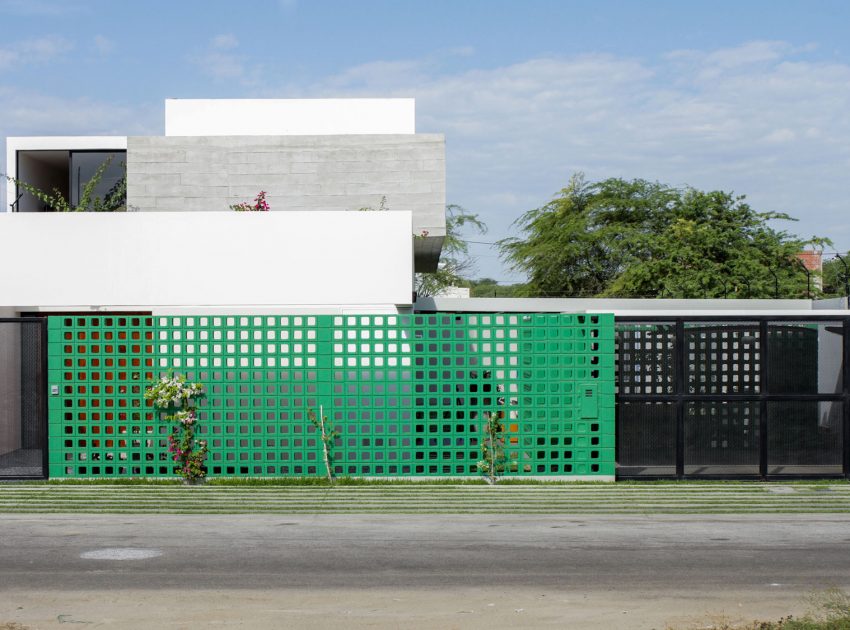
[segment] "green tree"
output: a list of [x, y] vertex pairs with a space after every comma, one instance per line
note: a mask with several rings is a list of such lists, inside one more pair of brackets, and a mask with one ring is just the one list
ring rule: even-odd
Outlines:
[[823, 263], [823, 294], [827, 297], [833, 297], [848, 296], [847, 285], [850, 281], [850, 252], [838, 255], [833, 258]]
[[481, 234], [486, 233], [486, 225], [479, 219], [477, 214], [470, 213], [460, 206], [455, 204], [446, 205], [446, 234], [443, 245], [440, 261], [436, 272], [416, 274], [415, 290], [419, 296], [434, 296], [447, 287], [456, 286], [468, 286], [469, 281], [465, 277], [474, 269], [474, 263], [468, 252], [468, 244], [461, 234], [464, 230], [469, 229]]
[[504, 239], [499, 243], [502, 255], [516, 270], [527, 273], [529, 280], [522, 292], [527, 296], [568, 296], [698, 298], [767, 298], [778, 297], [805, 297], [808, 277], [795, 255], [806, 247], [827, 245], [829, 240], [815, 237], [806, 241], [768, 225], [773, 219], [794, 220], [786, 214], [754, 211], [742, 197], [721, 191], [702, 191], [692, 188], [677, 189], [660, 183], [641, 180], [610, 179], [590, 184], [578, 173], [555, 199], [542, 207], [526, 212], [515, 222], [525, 237]]
[[503, 285], [498, 283], [498, 281], [490, 278], [482, 278], [469, 281], [470, 293], [471, 297], [516, 297], [522, 295], [525, 285], [523, 284], [517, 284]]
[[35, 197], [51, 210], [57, 212], [77, 212], [81, 211], [94, 212], [116, 212], [126, 210], [126, 170], [124, 175], [102, 198], [94, 196], [94, 192], [104, 175], [112, 160], [111, 156], [101, 164], [81, 191], [79, 203], [73, 206], [56, 187], [50, 194], [22, 180], [6, 176], [7, 180]]

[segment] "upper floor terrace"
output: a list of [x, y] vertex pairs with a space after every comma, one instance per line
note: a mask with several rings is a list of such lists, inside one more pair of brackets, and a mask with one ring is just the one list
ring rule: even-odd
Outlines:
[[[249, 200], [263, 190], [272, 211], [311, 212], [381, 210], [411, 213], [415, 268], [420, 271], [435, 270], [445, 235], [445, 143], [442, 134], [416, 134], [413, 99], [194, 100], [168, 99], [165, 105], [165, 136], [16, 137], [7, 139], [7, 174], [45, 190], [56, 189], [74, 204], [88, 180], [104, 159], [113, 158], [95, 194], [104, 195], [126, 171], [127, 210], [142, 212], [228, 211], [231, 204]], [[16, 185], [7, 186], [7, 212], [40, 212], [50, 208]], [[351, 255], [356, 255], [358, 242], [351, 240]], [[323, 229], [334, 230], [333, 221]]]

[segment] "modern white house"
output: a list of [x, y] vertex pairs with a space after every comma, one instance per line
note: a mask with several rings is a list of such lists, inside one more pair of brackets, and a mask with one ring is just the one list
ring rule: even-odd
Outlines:
[[[52, 310], [146, 310], [198, 307], [252, 309], [298, 309], [314, 312], [405, 312], [413, 305], [413, 272], [435, 270], [445, 232], [445, 144], [442, 134], [416, 134], [414, 99], [210, 100], [166, 100], [164, 136], [128, 137], [11, 137], [6, 142], [8, 175], [47, 191], [56, 189], [75, 205], [82, 189], [104, 160], [112, 159], [96, 193], [103, 196], [127, 170], [127, 213], [47, 213], [45, 205], [22, 188], [9, 183], [4, 213], [0, 214], [0, 249], [7, 262], [29, 260], [27, 275], [9, 274], [0, 279], [0, 307], [8, 313]], [[233, 213], [231, 204], [252, 200], [264, 190], [271, 213]], [[27, 257], [35, 242], [50, 256]], [[184, 280], [179, 283], [163, 281], [177, 272]]]
[[[504, 474], [540, 478], [612, 480], [618, 478], [850, 476], [850, 315], [846, 300], [663, 300], [414, 298], [414, 273], [436, 270], [445, 234], [445, 141], [441, 134], [416, 134], [413, 99], [173, 100], [165, 103], [165, 136], [7, 138], [7, 174], [42, 189], [56, 189], [73, 203], [103, 160], [112, 159], [97, 194], [104, 195], [126, 172], [127, 212], [55, 213], [26, 191], [10, 183], [0, 222], [0, 458], [0, 477], [78, 478], [168, 477], [175, 473], [167, 448], [168, 429], [143, 399], [144, 387], [155, 375], [173, 369], [207, 388], [198, 428], [211, 447], [206, 469], [211, 476], [284, 476], [321, 474], [315, 437], [306, 411], [323, 407], [341, 432], [333, 467], [338, 475], [397, 477], [466, 477], [478, 474], [484, 419], [496, 414], [504, 422]], [[231, 207], [264, 191], [270, 212], [234, 212]]]

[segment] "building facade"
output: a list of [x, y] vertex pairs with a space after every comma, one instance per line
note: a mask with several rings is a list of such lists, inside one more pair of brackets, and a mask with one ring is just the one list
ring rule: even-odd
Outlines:
[[[0, 402], [0, 477], [103, 478], [166, 477], [176, 474], [168, 449], [169, 425], [144, 401], [145, 386], [161, 373], [176, 372], [205, 385], [197, 431], [209, 443], [208, 472], [211, 476], [304, 476], [322, 474], [321, 447], [307, 412], [323, 408], [339, 432], [333, 464], [336, 474], [371, 477], [468, 477], [477, 475], [485, 420], [496, 413], [504, 425], [505, 476], [607, 480], [618, 477], [733, 477], [847, 476], [848, 470], [847, 304], [791, 300], [694, 301], [421, 299], [413, 297], [413, 272], [435, 270], [445, 234], [445, 149], [442, 135], [415, 133], [415, 105], [409, 98], [304, 101], [166, 101], [165, 136], [91, 138], [8, 138], [6, 155], [11, 175], [41, 188], [56, 188], [75, 204], [91, 174], [109, 158], [99, 195], [116, 185], [113, 164], [126, 166], [126, 213], [55, 213], [20, 187], [8, 186], [6, 211], [0, 217]], [[229, 206], [252, 198], [264, 190], [271, 212], [232, 212]]]

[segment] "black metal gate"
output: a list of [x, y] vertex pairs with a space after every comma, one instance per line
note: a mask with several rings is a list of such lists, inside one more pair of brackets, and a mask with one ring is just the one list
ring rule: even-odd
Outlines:
[[847, 420], [850, 403], [848, 364], [850, 319], [820, 317], [757, 317], [744, 319], [709, 317], [705, 318], [634, 318], [617, 320], [617, 453], [619, 478], [688, 477], [734, 478], [845, 477], [850, 473], [850, 424]]
[[47, 354], [46, 320], [41, 318], [17, 318], [13, 319], [0, 319], [0, 479], [30, 478], [45, 478], [47, 474], [47, 404], [46, 400]]

